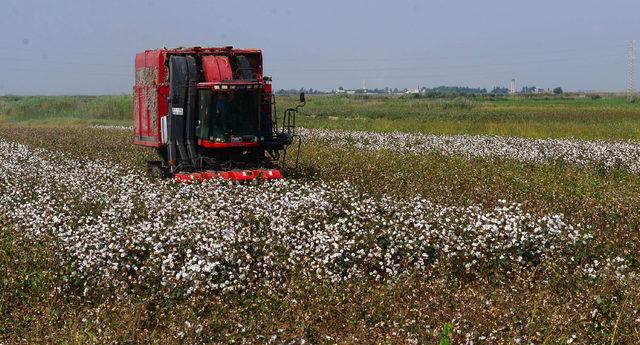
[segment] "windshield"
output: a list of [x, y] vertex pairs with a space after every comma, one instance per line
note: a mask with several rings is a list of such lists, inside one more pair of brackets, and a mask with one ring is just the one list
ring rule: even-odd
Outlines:
[[254, 141], [259, 132], [259, 95], [258, 91], [250, 91], [246, 90], [238, 91], [233, 90], [229, 91], [214, 92], [209, 89], [199, 89], [200, 121], [200, 138], [218, 142], [245, 141]]

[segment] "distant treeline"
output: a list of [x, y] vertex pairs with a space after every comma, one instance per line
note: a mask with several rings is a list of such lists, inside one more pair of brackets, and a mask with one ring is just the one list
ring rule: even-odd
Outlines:
[[424, 87], [419, 89], [415, 89], [411, 90], [406, 88], [402, 89], [385, 87], [386, 88], [360, 89], [346, 89], [340, 86], [340, 88], [329, 91], [324, 91], [311, 88], [307, 89], [306, 88], [294, 89], [281, 89], [274, 92], [278, 95], [294, 95], [302, 92], [310, 94], [325, 94], [342, 93], [371, 94], [416, 93], [432, 93], [455, 94], [468, 94], [487, 93], [487, 88], [481, 88], [461, 87], [453, 86], [441, 86], [433, 88], [428, 88]]
[[[403, 89], [384, 87], [386, 88], [361, 89], [346, 89], [341, 86], [330, 91], [324, 91], [312, 88], [288, 89], [282, 89], [275, 91], [275, 95], [294, 95], [303, 92], [309, 94], [424, 94], [433, 96], [444, 95], [499, 94], [509, 94], [509, 89], [505, 87], [497, 86], [489, 91], [485, 88], [477, 88], [465, 86], [440, 86], [432, 88], [423, 87], [419, 89]], [[533, 86], [524, 86], [518, 93], [522, 94], [543, 93], [548, 93], [563, 94], [562, 88], [558, 87], [552, 90], [544, 89]]]

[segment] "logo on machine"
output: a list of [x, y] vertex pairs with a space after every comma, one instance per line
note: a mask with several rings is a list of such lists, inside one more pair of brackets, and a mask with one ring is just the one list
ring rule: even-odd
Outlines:
[[172, 115], [183, 115], [184, 113], [184, 112], [183, 108], [179, 108], [176, 107], [172, 108]]

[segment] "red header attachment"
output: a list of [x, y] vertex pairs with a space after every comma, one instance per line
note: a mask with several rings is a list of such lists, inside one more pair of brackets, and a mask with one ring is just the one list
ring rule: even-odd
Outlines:
[[199, 139], [197, 144], [205, 148], [239, 148], [246, 147], [244, 148], [257, 147], [260, 145], [257, 141], [245, 142], [225, 142], [227, 143], [208, 141], [210, 140]]
[[190, 184], [196, 182], [200, 183], [206, 180], [217, 178], [233, 181], [242, 182], [248, 182], [257, 180], [261, 182], [268, 180], [275, 180], [284, 178], [281, 171], [277, 169], [255, 169], [253, 170], [221, 171], [207, 171], [200, 173], [179, 173], [175, 174], [174, 179], [176, 182]]

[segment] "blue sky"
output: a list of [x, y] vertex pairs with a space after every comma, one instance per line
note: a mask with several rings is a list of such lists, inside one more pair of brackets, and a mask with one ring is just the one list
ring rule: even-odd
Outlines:
[[405, 87], [451, 85], [482, 87], [506, 86], [511, 78], [516, 78], [518, 86], [561, 87], [571, 90], [622, 90], [626, 88], [627, 46], [630, 39], [640, 40], [640, 1], [548, 1], [401, 1], [187, 1], [49, 1], [3, 0], [0, 13], [0, 94], [81, 94], [130, 93], [133, 77], [133, 61], [135, 52], [146, 49], [195, 45], [253, 47], [264, 49], [266, 73], [272, 75], [275, 88], [357, 88], [366, 80], [367, 87]]

